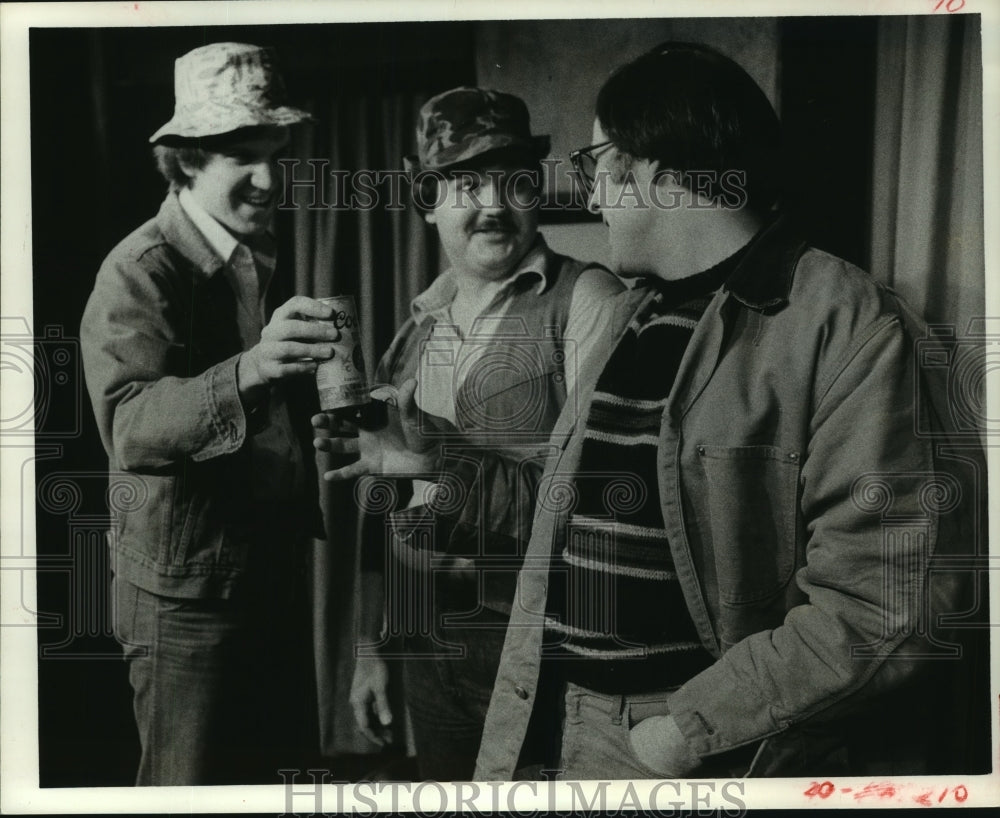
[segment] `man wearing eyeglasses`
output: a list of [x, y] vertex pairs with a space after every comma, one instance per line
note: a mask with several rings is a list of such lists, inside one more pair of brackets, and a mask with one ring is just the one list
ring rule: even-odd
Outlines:
[[[536, 516], [478, 758], [477, 778], [510, 779], [539, 764], [573, 779], [859, 774], [864, 771], [946, 772], [962, 768], [959, 756], [932, 757], [934, 730], [899, 707], [921, 701], [944, 709], [956, 692], [928, 672], [951, 670], [956, 663], [923, 661], [941, 650], [941, 634], [928, 632], [928, 614], [959, 610], [953, 578], [928, 580], [929, 558], [975, 542], [974, 522], [964, 510], [974, 491], [969, 468], [946, 473], [929, 440], [915, 435], [915, 411], [927, 394], [913, 361], [914, 329], [898, 299], [850, 264], [809, 247], [776, 212], [780, 125], [765, 95], [739, 66], [703, 45], [664, 44], [617, 71], [599, 92], [592, 145], [572, 155], [590, 200], [608, 227], [615, 272], [645, 284], [623, 294], [603, 358], [581, 372], [577, 417], [562, 417], [553, 438], [570, 440], [542, 477]], [[915, 528], [888, 532], [885, 521], [905, 519]], [[877, 715], [885, 730], [870, 729]]]

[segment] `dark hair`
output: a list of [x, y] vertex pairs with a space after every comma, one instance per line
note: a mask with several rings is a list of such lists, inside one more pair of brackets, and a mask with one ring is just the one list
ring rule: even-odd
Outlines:
[[542, 167], [540, 158], [532, 151], [520, 148], [498, 148], [473, 157], [466, 161], [446, 167], [437, 172], [421, 172], [411, 176], [411, 180], [417, 183], [411, 188], [411, 197], [416, 207], [423, 212], [429, 212], [438, 198], [438, 181], [464, 173], [484, 173], [486, 166], [505, 166], [516, 171], [524, 170], [529, 172], [536, 181], [539, 189], [542, 184]]
[[241, 128], [226, 133], [195, 138], [188, 138], [172, 136], [163, 137], [153, 148], [153, 156], [158, 170], [170, 186], [171, 191], [179, 190], [189, 185], [191, 179], [183, 172], [182, 163], [197, 169], [204, 168], [212, 153], [224, 153], [234, 145], [245, 140], [258, 138], [284, 126], [261, 125]]
[[723, 194], [720, 184], [726, 171], [745, 173], [746, 205], [761, 212], [769, 209], [779, 197], [780, 125], [773, 107], [755, 81], [735, 62], [702, 44], [666, 42], [615, 71], [598, 93], [596, 113], [602, 129], [620, 151], [636, 158], [659, 162], [659, 169], [678, 171], [682, 185], [692, 188], [691, 171], [707, 171], [703, 190], [715, 200]]
[[153, 154], [157, 168], [160, 173], [168, 183], [171, 191], [177, 191], [189, 185], [190, 179], [182, 168], [182, 163], [199, 169], [204, 167], [209, 158], [209, 152], [202, 148], [198, 147], [158, 144], [153, 147]]

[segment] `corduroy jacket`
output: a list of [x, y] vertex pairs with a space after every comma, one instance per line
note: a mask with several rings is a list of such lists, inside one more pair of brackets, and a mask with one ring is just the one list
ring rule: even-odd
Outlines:
[[[759, 237], [709, 306], [690, 340], [662, 417], [658, 455], [658, 492], [674, 564], [701, 641], [717, 660], [670, 696], [669, 710], [693, 750], [704, 760], [756, 743], [755, 773], [769, 775], [805, 774], [844, 754], [840, 716], [860, 712], [882, 693], [915, 680], [943, 635], [933, 632], [938, 613], [960, 610], [961, 571], [930, 572], [932, 561], [948, 553], [972, 553], [979, 547], [971, 507], [986, 483], [974, 464], [979, 448], [971, 444], [964, 459], [942, 459], [935, 431], [920, 430], [932, 412], [913, 348], [919, 331], [893, 293], [850, 264], [802, 243], [780, 219]], [[546, 589], [551, 557], [561, 549], [593, 386], [607, 359], [580, 373], [576, 416], [562, 415], [551, 442], [558, 449], [541, 480], [536, 514], [478, 759], [477, 779], [508, 780], [518, 766], [539, 684]], [[622, 294], [607, 340], [608, 355], [649, 294], [639, 288]]]

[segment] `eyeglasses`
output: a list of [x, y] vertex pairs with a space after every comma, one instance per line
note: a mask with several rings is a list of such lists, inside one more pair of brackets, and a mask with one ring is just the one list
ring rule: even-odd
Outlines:
[[610, 140], [599, 143], [575, 150], [570, 153], [569, 157], [585, 195], [589, 199], [592, 193], [596, 177], [597, 162], [599, 155], [605, 152], [614, 143]]

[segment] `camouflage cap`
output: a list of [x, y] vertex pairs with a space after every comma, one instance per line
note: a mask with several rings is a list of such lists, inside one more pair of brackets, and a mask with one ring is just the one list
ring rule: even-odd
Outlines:
[[417, 155], [406, 156], [403, 163], [408, 171], [439, 170], [464, 162], [484, 153], [501, 148], [525, 148], [540, 158], [548, 155], [550, 144], [549, 136], [531, 136], [529, 114], [524, 101], [515, 96], [493, 90], [465, 87], [447, 91], [432, 98], [421, 108], [417, 131]]

